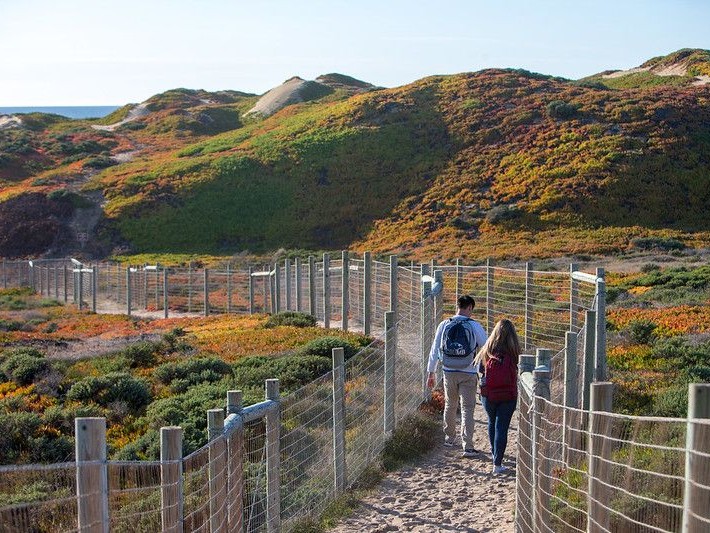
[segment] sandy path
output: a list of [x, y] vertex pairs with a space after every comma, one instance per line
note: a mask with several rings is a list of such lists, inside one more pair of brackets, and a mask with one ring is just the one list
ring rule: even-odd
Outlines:
[[446, 448], [441, 444], [415, 464], [388, 475], [375, 492], [364, 500], [356, 511], [330, 532], [335, 533], [349, 533], [355, 531], [378, 533], [391, 531], [434, 532], [514, 532], [513, 513], [515, 501], [515, 464], [514, 457], [517, 440], [517, 414], [513, 419], [509, 434], [508, 453], [503, 464], [509, 468], [508, 473], [495, 476], [491, 473], [492, 463], [488, 457], [489, 446], [484, 411], [479, 404], [476, 411], [475, 447], [486, 452], [474, 458], [462, 458], [460, 448]]

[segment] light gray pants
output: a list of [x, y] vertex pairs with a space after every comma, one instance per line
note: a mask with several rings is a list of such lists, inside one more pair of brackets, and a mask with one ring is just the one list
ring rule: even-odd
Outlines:
[[444, 432], [450, 441], [455, 438], [456, 426], [456, 415], [459, 398], [461, 402], [461, 436], [463, 449], [473, 449], [474, 412], [476, 401], [476, 394], [478, 375], [461, 372], [443, 372], [443, 378], [445, 398], [444, 419]]

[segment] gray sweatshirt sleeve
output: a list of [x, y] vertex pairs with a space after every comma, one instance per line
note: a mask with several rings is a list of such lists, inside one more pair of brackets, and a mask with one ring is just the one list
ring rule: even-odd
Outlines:
[[436, 332], [430, 351], [427, 370], [431, 373], [436, 372], [437, 364], [439, 360], [440, 354], [441, 339], [443, 332], [444, 326], [447, 320], [443, 320], [438, 326]]

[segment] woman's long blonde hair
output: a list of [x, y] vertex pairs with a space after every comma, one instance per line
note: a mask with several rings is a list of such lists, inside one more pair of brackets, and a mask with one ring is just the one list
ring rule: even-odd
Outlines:
[[493, 354], [513, 357], [517, 365], [521, 350], [519, 340], [514, 325], [510, 320], [504, 319], [498, 321], [485, 344], [479, 351], [474, 361], [474, 366], [482, 363], [484, 367], [489, 359]]

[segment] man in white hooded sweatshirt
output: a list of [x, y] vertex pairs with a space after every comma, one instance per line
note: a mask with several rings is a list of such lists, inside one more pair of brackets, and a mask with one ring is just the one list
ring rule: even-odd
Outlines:
[[[444, 446], [454, 446], [456, 430], [456, 415], [459, 397], [461, 401], [461, 437], [464, 457], [473, 457], [477, 452], [473, 445], [474, 414], [478, 376], [478, 370], [473, 363], [473, 358], [486, 341], [487, 336], [482, 326], [476, 321], [470, 318], [476, 302], [471, 295], [462, 295], [457, 302], [458, 309], [456, 315], [439, 323], [429, 356], [427, 386], [431, 389], [436, 385], [436, 371], [438, 362], [442, 360], [445, 401], [443, 424], [445, 437]], [[449, 356], [452, 343], [460, 348], [456, 357]], [[457, 334], [466, 336], [455, 343]], [[461, 324], [463, 328], [454, 326]]]

